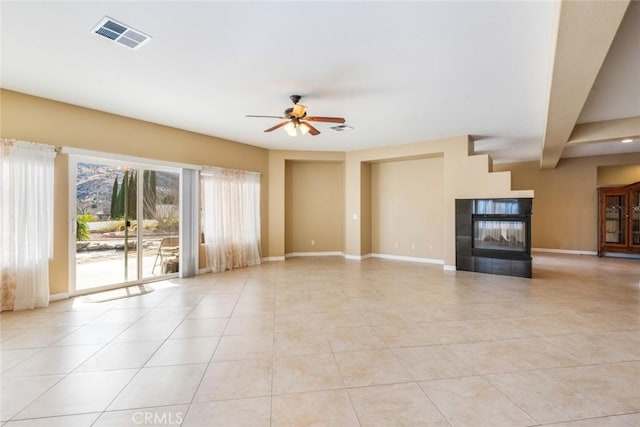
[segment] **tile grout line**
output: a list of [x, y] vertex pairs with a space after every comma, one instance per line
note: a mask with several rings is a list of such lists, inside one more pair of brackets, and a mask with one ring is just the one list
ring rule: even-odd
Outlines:
[[[250, 277], [250, 273], [249, 273], [243, 283], [240, 291], [235, 301], [234, 306], [226, 320], [225, 325], [213, 351], [199, 381], [197, 386], [195, 387], [191, 398], [183, 418], [181, 424], [182, 425], [186, 419], [191, 409], [191, 407], [194, 403], [194, 400], [208, 370], [219, 347], [227, 327], [229, 323], [234, 311], [243, 292], [249, 277]], [[204, 295], [200, 298], [199, 302], [204, 299]], [[195, 309], [197, 305], [189, 312], [190, 313]], [[188, 314], [183, 320], [187, 318]]]
[[[53, 388], [60, 383], [75, 371], [81, 365], [100, 351], [112, 341], [117, 337], [115, 337], [111, 340], [106, 343], [90, 356], [82, 362], [75, 368], [69, 372], [62, 374], [50, 374], [53, 375], [62, 375], [62, 377], [48, 388], [38, 395], [21, 409], [12, 416], [7, 422], [11, 421], [28, 407]], [[54, 341], [47, 346], [43, 347], [43, 351], [48, 348], [57, 347], [52, 345], [63, 339], [66, 338], [79, 330], [84, 326], [88, 326], [91, 321], [83, 324], [73, 331], [65, 335]], [[101, 315], [95, 318], [100, 317], [115, 308], [110, 308]], [[65, 346], [57, 346], [58, 347], [67, 347]], [[66, 310], [65, 313], [70, 311]], [[36, 355], [34, 354], [32, 357]]]
[[[101, 418], [103, 414], [110, 412], [116, 412], [114, 411], [108, 411], [109, 407], [113, 404], [122, 393], [126, 389], [145, 367], [145, 366], [168, 340], [171, 335], [185, 320], [189, 313], [191, 313], [197, 304], [196, 303], [167, 336], [153, 353], [141, 364], [140, 368], [137, 368], [136, 372], [130, 379], [110, 401], [105, 407], [101, 414], [92, 424], [92, 427]], [[144, 316], [144, 315], [131, 325], [111, 340], [109, 344], [113, 343], [117, 338], [128, 330]], [[149, 310], [149, 312], [156, 308], [164, 301], [171, 297], [171, 293], [167, 297], [160, 301]], [[124, 408], [123, 410], [130, 410], [131, 408]], [[198, 300], [200, 301], [204, 296], [203, 296]], [[132, 408], [135, 409], [141, 409], [139, 408]]]

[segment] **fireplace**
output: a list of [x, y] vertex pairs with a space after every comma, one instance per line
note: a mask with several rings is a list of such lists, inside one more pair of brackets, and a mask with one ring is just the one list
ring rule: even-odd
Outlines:
[[519, 219], [486, 219], [472, 218], [473, 224], [473, 248], [477, 254], [483, 253], [488, 254], [494, 252], [499, 255], [504, 251], [516, 253], [525, 253], [527, 250], [526, 233], [527, 225], [525, 220]]
[[458, 270], [462, 270], [514, 276], [531, 277], [531, 225], [532, 199], [457, 199], [456, 204], [456, 266]]

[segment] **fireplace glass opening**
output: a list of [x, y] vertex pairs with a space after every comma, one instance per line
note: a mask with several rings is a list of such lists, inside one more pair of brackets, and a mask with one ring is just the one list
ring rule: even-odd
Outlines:
[[476, 249], [482, 249], [506, 251], [521, 252], [526, 252], [526, 225], [524, 221], [486, 220], [476, 220], [473, 221], [473, 237], [474, 235], [473, 246]]

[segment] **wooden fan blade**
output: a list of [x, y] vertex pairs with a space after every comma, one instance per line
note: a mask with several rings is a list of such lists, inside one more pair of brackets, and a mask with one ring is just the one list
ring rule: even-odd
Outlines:
[[341, 124], [345, 123], [346, 120], [344, 118], [334, 117], [323, 117], [314, 116], [310, 117], [307, 117], [304, 119], [309, 121], [324, 122], [339, 123]]
[[309, 129], [309, 133], [313, 136], [320, 134], [320, 131], [318, 130], [310, 124], [305, 121], [301, 121], [301, 126], [305, 126]]
[[282, 122], [272, 127], [265, 130], [263, 131], [266, 132], [270, 132], [284, 126], [290, 122], [289, 120]]
[[287, 119], [287, 117], [279, 116], [275, 116], [257, 115], [246, 115], [246, 117], [269, 118]]

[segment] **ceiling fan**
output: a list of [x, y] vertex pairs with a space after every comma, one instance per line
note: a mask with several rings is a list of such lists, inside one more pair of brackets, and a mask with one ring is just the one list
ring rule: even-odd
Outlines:
[[307, 108], [303, 105], [297, 103], [301, 100], [301, 95], [291, 95], [290, 98], [294, 105], [284, 111], [284, 116], [247, 115], [246, 117], [273, 118], [283, 119], [284, 121], [263, 131], [270, 132], [279, 128], [284, 127], [285, 131], [291, 136], [295, 136], [299, 133], [304, 134], [308, 133], [314, 136], [320, 134], [319, 130], [312, 126], [309, 122], [326, 122], [344, 124], [345, 118], [331, 117], [307, 116]]

